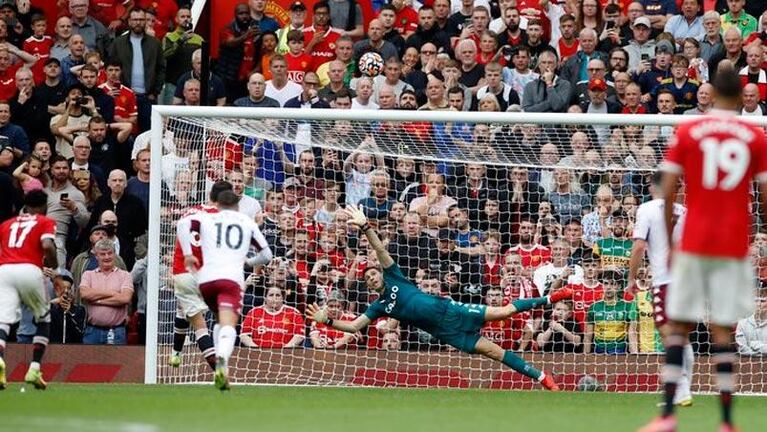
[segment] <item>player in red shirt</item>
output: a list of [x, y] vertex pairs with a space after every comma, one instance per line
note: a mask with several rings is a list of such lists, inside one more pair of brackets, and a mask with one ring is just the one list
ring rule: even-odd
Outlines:
[[43, 391], [47, 386], [40, 369], [40, 365], [48, 343], [50, 328], [49, 301], [42, 270], [43, 266], [54, 269], [58, 268], [55, 242], [56, 222], [46, 216], [48, 198], [44, 191], [36, 190], [25, 195], [25, 213], [7, 220], [0, 225], [0, 391], [6, 387], [6, 369], [3, 356], [11, 326], [20, 320], [22, 303], [32, 311], [37, 329], [33, 341], [34, 346], [32, 360], [24, 381]]
[[[309, 335], [314, 348], [330, 348], [334, 349], [347, 348], [356, 348], [355, 344], [361, 337], [361, 333], [347, 333], [333, 328], [324, 323], [319, 323], [312, 321]], [[326, 306], [328, 316], [333, 319], [353, 321], [356, 317], [354, 314], [344, 311], [344, 297], [338, 291], [334, 291], [329, 294]]]
[[312, 70], [316, 71], [318, 67], [324, 63], [335, 60], [336, 56], [335, 52], [336, 42], [341, 35], [341, 32], [330, 26], [330, 12], [328, 3], [324, 2], [317, 2], [313, 7], [313, 25], [303, 29], [305, 52], [310, 54], [312, 61]]
[[[213, 340], [209, 334], [204, 314], [209, 309], [201, 297], [195, 275], [188, 270], [185, 265], [183, 253], [177, 238], [174, 248], [172, 268], [174, 294], [177, 301], [177, 312], [174, 321], [174, 328], [173, 351], [169, 360], [169, 365], [173, 367], [179, 367], [181, 363], [181, 355], [189, 328], [191, 323], [195, 333], [195, 339], [202, 354], [211, 369], [216, 370], [216, 358]], [[209, 197], [210, 204], [197, 206], [188, 209], [183, 217], [188, 217], [202, 212], [209, 213], [219, 212], [216, 206], [218, 194], [225, 190], [232, 191], [232, 185], [226, 181], [218, 181], [212, 186]], [[197, 233], [192, 251], [201, 266], [204, 261], [199, 243], [199, 233]]]
[[46, 35], [47, 27], [46, 17], [40, 15], [36, 15], [32, 17], [31, 28], [34, 34], [26, 39], [23, 44], [23, 50], [28, 53], [33, 55], [37, 55], [38, 59], [31, 68], [34, 78], [35, 84], [38, 85], [45, 81], [44, 66], [45, 62], [50, 56], [50, 52], [55, 40], [50, 36]]
[[723, 417], [720, 432], [733, 431], [731, 410], [736, 354], [732, 330], [739, 320], [753, 313], [755, 303], [753, 295], [755, 272], [748, 257], [749, 237], [753, 220], [750, 210], [751, 192], [754, 180], [758, 181], [763, 210], [767, 209], [767, 143], [763, 130], [746, 121], [735, 117], [742, 101], [742, 87], [736, 71], [719, 71], [714, 82], [715, 104], [711, 114], [681, 124], [672, 140], [662, 168], [664, 172], [662, 183], [665, 201], [664, 208], [668, 244], [673, 244], [674, 210], [680, 178], [684, 175], [687, 211], [680, 241], [672, 262], [672, 282], [667, 290], [666, 309], [669, 331], [666, 341], [666, 361], [661, 373], [665, 396], [663, 413], [644, 428], [642, 432], [674, 431], [676, 427], [673, 401], [677, 385], [683, 373], [683, 347], [694, 324], [707, 317], [712, 331], [713, 355]]
[[291, 348], [300, 347], [305, 338], [305, 322], [300, 312], [295, 308], [284, 305], [284, 295], [281, 289], [277, 287], [270, 287], [267, 291], [264, 305], [251, 309], [243, 320], [240, 337], [241, 343], [245, 346], [255, 348]]

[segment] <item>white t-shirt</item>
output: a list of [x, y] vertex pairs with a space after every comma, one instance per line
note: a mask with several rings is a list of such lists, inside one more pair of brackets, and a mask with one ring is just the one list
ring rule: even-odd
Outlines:
[[[553, 263], [549, 262], [535, 270], [533, 277], [533, 281], [538, 291], [539, 296], [542, 296], [550, 294], [551, 285], [556, 278], [563, 272], [566, 267], [555, 267]], [[579, 265], [574, 265], [574, 270], [573, 274], [569, 276], [566, 282], [562, 286], [569, 284], [581, 284], [583, 281], [583, 268]]]
[[239, 204], [239, 211], [252, 219], [262, 211], [260, 203], [255, 199], [247, 195], [243, 195], [240, 199]]
[[352, 105], [351, 109], [356, 110], [354, 109], [367, 110], [375, 110], [379, 109], [379, 106], [372, 99], [372, 95], [371, 97], [366, 105], [361, 104], [356, 97], [352, 99]]
[[283, 107], [287, 101], [297, 96], [302, 93], [302, 86], [292, 81], [287, 81], [287, 84], [281, 89], [276, 89], [271, 80], [266, 82], [265, 95], [278, 101], [281, 107]]
[[255, 221], [244, 214], [236, 211], [226, 209], [215, 213], [208, 213], [200, 212], [181, 219], [178, 223], [178, 237], [184, 255], [191, 255], [193, 238], [195, 233], [199, 233], [199, 241], [202, 254], [205, 258], [203, 265], [197, 272], [197, 279], [200, 284], [216, 280], [225, 280], [234, 281], [244, 288], [244, 277], [243, 268], [252, 246], [255, 250], [258, 258], [263, 258], [256, 264], [263, 264], [271, 258], [271, 252], [264, 237]]
[[[668, 267], [668, 257], [670, 249], [668, 241], [664, 216], [664, 199], [654, 199], [639, 206], [636, 213], [636, 220], [633, 235], [633, 240], [643, 240], [647, 242], [647, 253], [652, 274], [652, 281], [653, 287], [671, 283], [671, 273]], [[686, 212], [686, 208], [680, 204], [675, 204], [673, 213], [677, 221], [673, 232], [674, 238], [678, 239], [681, 233]]]

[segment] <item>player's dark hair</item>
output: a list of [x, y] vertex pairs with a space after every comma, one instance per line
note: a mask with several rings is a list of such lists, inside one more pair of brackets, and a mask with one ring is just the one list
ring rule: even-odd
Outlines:
[[24, 204], [27, 209], [37, 212], [41, 210], [44, 211], [47, 207], [48, 195], [44, 191], [40, 190], [34, 190], [27, 193], [24, 197]]
[[723, 70], [718, 72], [712, 83], [717, 97], [732, 100], [739, 100], [742, 96], [742, 84], [737, 72], [733, 70]]
[[223, 180], [217, 180], [213, 185], [210, 192], [209, 197], [211, 202], [219, 202], [219, 197], [222, 191], [232, 191], [232, 186], [230, 182]]
[[315, 12], [320, 9], [324, 8], [325, 9], [330, 10], [330, 7], [328, 2], [324, 0], [322, 0], [314, 4], [313, 8], [313, 12]]
[[601, 274], [601, 281], [611, 281], [619, 283], [622, 286], [624, 279], [623, 273], [617, 270], [603, 270]]
[[225, 208], [232, 208], [238, 205], [240, 198], [231, 190], [223, 190], [218, 194], [217, 201], [220, 207]]

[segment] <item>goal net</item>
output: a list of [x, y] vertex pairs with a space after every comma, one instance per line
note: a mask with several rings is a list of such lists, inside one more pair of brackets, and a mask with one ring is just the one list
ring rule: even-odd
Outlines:
[[[516, 299], [543, 296], [562, 283], [576, 289], [574, 299], [485, 325], [480, 333], [506, 349], [514, 350], [536, 367], [551, 373], [563, 389], [604, 389], [614, 391], [656, 391], [663, 347], [653, 325], [652, 274], [644, 264], [639, 272], [640, 291], [635, 297], [624, 291], [637, 206], [651, 198], [651, 177], [681, 116], [658, 116], [309, 110], [155, 107], [153, 117], [149, 288], [146, 382], [199, 383], [212, 381], [212, 374], [196, 347], [191, 330], [179, 369], [168, 366], [177, 306], [173, 294], [171, 271], [176, 221], [188, 208], [207, 202], [207, 193], [216, 180], [227, 179], [243, 197], [239, 209], [258, 220], [276, 259], [257, 270], [247, 269], [239, 343], [230, 363], [233, 382], [245, 384], [452, 387], [527, 389], [536, 386], [531, 380], [489, 360], [458, 352], [414, 327], [381, 318], [359, 334], [340, 333], [306, 319], [306, 305], [317, 302], [335, 319], [354, 319], [379, 295], [365, 285], [364, 270], [377, 264], [375, 253], [338, 210], [348, 204], [360, 204], [401, 270], [425, 292], [462, 302], [500, 306]], [[708, 328], [701, 321], [691, 338], [698, 359], [692, 391], [714, 390]], [[740, 358], [740, 392], [767, 392], [764, 357], [743, 354]], [[753, 260], [764, 262], [767, 237], [754, 227]], [[744, 353], [757, 353], [757, 342], [739, 337]]]

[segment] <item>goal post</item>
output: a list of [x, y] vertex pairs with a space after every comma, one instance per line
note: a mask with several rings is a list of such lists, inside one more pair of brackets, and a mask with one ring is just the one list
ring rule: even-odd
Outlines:
[[[171, 349], [175, 305], [170, 284], [169, 256], [172, 252], [176, 221], [183, 208], [203, 203], [212, 182], [243, 171], [256, 170], [244, 179], [250, 207], [260, 209], [256, 219], [268, 224], [267, 238], [275, 242], [276, 256], [288, 259], [269, 265], [264, 276], [249, 276], [243, 317], [255, 340], [271, 331], [267, 323], [254, 327], [252, 309], [267, 308], [269, 287], [278, 286], [283, 307], [275, 315], [290, 308], [305, 321], [304, 340], [295, 348], [238, 348], [232, 358], [233, 380], [237, 384], [355, 385], [435, 387], [533, 388], [532, 382], [493, 362], [459, 353], [410, 328], [377, 322], [336, 349], [320, 345], [343, 338], [309, 324], [303, 309], [308, 301], [337, 305], [350, 316], [359, 315], [376, 295], [365, 288], [361, 275], [365, 265], [375, 263], [362, 238], [337, 218], [326, 194], [332, 194], [340, 206], [370, 198], [374, 204], [378, 187], [385, 187], [382, 209], [368, 207], [397, 264], [425, 291], [464, 302], [490, 304], [549, 294], [552, 272], [540, 270], [546, 262], [564, 260], [576, 270], [569, 283], [584, 286], [583, 279], [601, 281], [581, 260], [598, 262], [598, 270], [615, 269], [625, 276], [633, 211], [648, 198], [648, 182], [676, 125], [690, 117], [680, 116], [422, 111], [344, 110], [155, 106], [152, 113], [147, 312], [146, 383], [202, 383], [212, 379], [195, 345], [188, 341], [181, 369], [165, 366]], [[514, 350], [535, 366], [554, 373], [564, 389], [583, 388], [584, 377], [592, 377], [604, 389], [622, 391], [657, 391], [661, 349], [652, 329], [652, 301], [618, 294], [617, 299], [626, 309], [626, 332], [632, 319], [637, 323], [638, 354], [587, 354], [570, 352], [560, 344], [550, 353], [553, 332], [538, 340], [552, 324], [552, 309], [536, 310], [495, 327], [482, 329], [483, 334]], [[767, 364], [763, 357], [742, 355], [740, 391], [751, 393], [767, 393]], [[699, 358], [693, 391], [713, 391], [713, 370], [707, 354], [704, 325], [693, 339]], [[284, 180], [302, 171], [301, 154], [313, 155], [313, 175], [322, 181], [285, 204], [284, 190], [304, 183]], [[565, 319], [583, 342], [590, 301], [578, 299], [563, 306]], [[633, 350], [631, 336], [616, 342], [599, 340], [600, 350]], [[516, 248], [532, 222], [534, 243], [544, 243], [545, 249]], [[418, 219], [418, 240], [408, 246], [407, 218]], [[399, 349], [386, 350], [381, 340], [395, 331]], [[577, 228], [583, 230], [581, 245], [574, 241]], [[752, 119], [767, 128], [767, 118]], [[297, 234], [310, 246], [295, 243]], [[763, 250], [754, 259], [767, 259]]]

